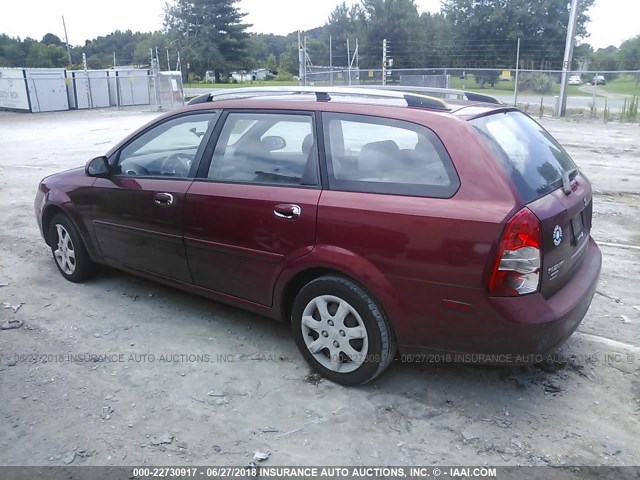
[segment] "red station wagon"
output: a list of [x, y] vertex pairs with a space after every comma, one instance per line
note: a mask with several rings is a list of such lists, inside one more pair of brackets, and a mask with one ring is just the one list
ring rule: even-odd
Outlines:
[[101, 263], [291, 323], [295, 342], [312, 368], [335, 382], [351, 385], [367, 382], [383, 372], [399, 351], [404, 355], [439, 353], [452, 360], [534, 362], [566, 341], [585, 316], [595, 291], [601, 267], [601, 252], [591, 237], [592, 195], [591, 185], [555, 138], [526, 114], [478, 95], [475, 100], [445, 100], [399, 91], [294, 87], [277, 91], [248, 90], [199, 97], [188, 106], [167, 113], [132, 134], [108, 152], [80, 168], [49, 176], [40, 183], [35, 202], [36, 217], [62, 276], [75, 283], [87, 279]]

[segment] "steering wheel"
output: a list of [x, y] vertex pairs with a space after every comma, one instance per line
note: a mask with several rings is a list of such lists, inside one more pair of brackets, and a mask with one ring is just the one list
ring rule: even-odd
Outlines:
[[122, 173], [128, 176], [149, 176], [150, 172], [142, 166], [132, 161], [126, 161], [126, 164], [121, 165], [121, 169]]
[[160, 170], [161, 175], [176, 176], [181, 177], [188, 176], [194, 157], [194, 155], [186, 153], [180, 152], [171, 155], [164, 160], [161, 165]]

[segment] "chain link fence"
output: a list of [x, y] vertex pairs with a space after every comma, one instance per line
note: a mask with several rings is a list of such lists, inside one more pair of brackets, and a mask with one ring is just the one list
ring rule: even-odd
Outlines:
[[[473, 91], [494, 96], [506, 104], [517, 105], [531, 113], [543, 115], [557, 115], [559, 108], [559, 98], [563, 71], [558, 70], [496, 69], [468, 68], [444, 68], [386, 69], [354, 69], [342, 68], [336, 69], [316, 68], [306, 72], [300, 84], [323, 86], [332, 85], [339, 86], [358, 85], [362, 86], [391, 85], [414, 87], [434, 87]], [[568, 72], [567, 106], [569, 114], [585, 115], [600, 118], [633, 122], [638, 120], [637, 108], [640, 95], [640, 71], [605, 71], [583, 70]]]
[[35, 113], [39, 112], [107, 108], [137, 107], [145, 110], [158, 111], [170, 110], [185, 104], [185, 98], [181, 71], [160, 71], [154, 68], [149, 69], [141, 69], [130, 67], [121, 67], [116, 69], [98, 70], [33, 69], [0, 69], [0, 109]]

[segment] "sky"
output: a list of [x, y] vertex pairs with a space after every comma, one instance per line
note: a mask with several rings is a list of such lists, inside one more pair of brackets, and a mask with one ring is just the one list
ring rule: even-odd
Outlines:
[[[163, 8], [167, 0], [111, 0], [107, 2], [80, 0], [29, 0], [28, 13], [18, 0], [9, 0], [3, 5], [0, 20], [0, 32], [12, 36], [29, 37], [40, 39], [49, 31], [64, 39], [61, 16], [65, 17], [69, 41], [73, 45], [83, 45], [85, 40], [108, 34], [115, 30], [153, 31], [161, 28]], [[253, 25], [251, 31], [261, 33], [285, 34], [298, 30], [310, 29], [324, 24], [330, 13], [341, 0], [239, 0], [239, 8], [248, 14], [245, 20]], [[612, 45], [619, 46], [622, 41], [640, 34], [640, 2], [636, 0], [596, 0], [594, 7], [590, 10], [591, 22], [588, 26], [590, 36], [586, 41], [597, 49]], [[437, 12], [440, 8], [440, 0], [416, 0], [419, 11]]]

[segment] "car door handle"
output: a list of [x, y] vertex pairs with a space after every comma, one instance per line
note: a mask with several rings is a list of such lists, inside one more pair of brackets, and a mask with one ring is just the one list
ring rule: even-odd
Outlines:
[[159, 205], [168, 207], [173, 205], [174, 202], [174, 198], [172, 194], [168, 193], [156, 193], [154, 196], [154, 202]]
[[276, 217], [288, 219], [295, 219], [301, 215], [301, 208], [299, 205], [291, 204], [279, 204], [274, 207], [274, 213]]

